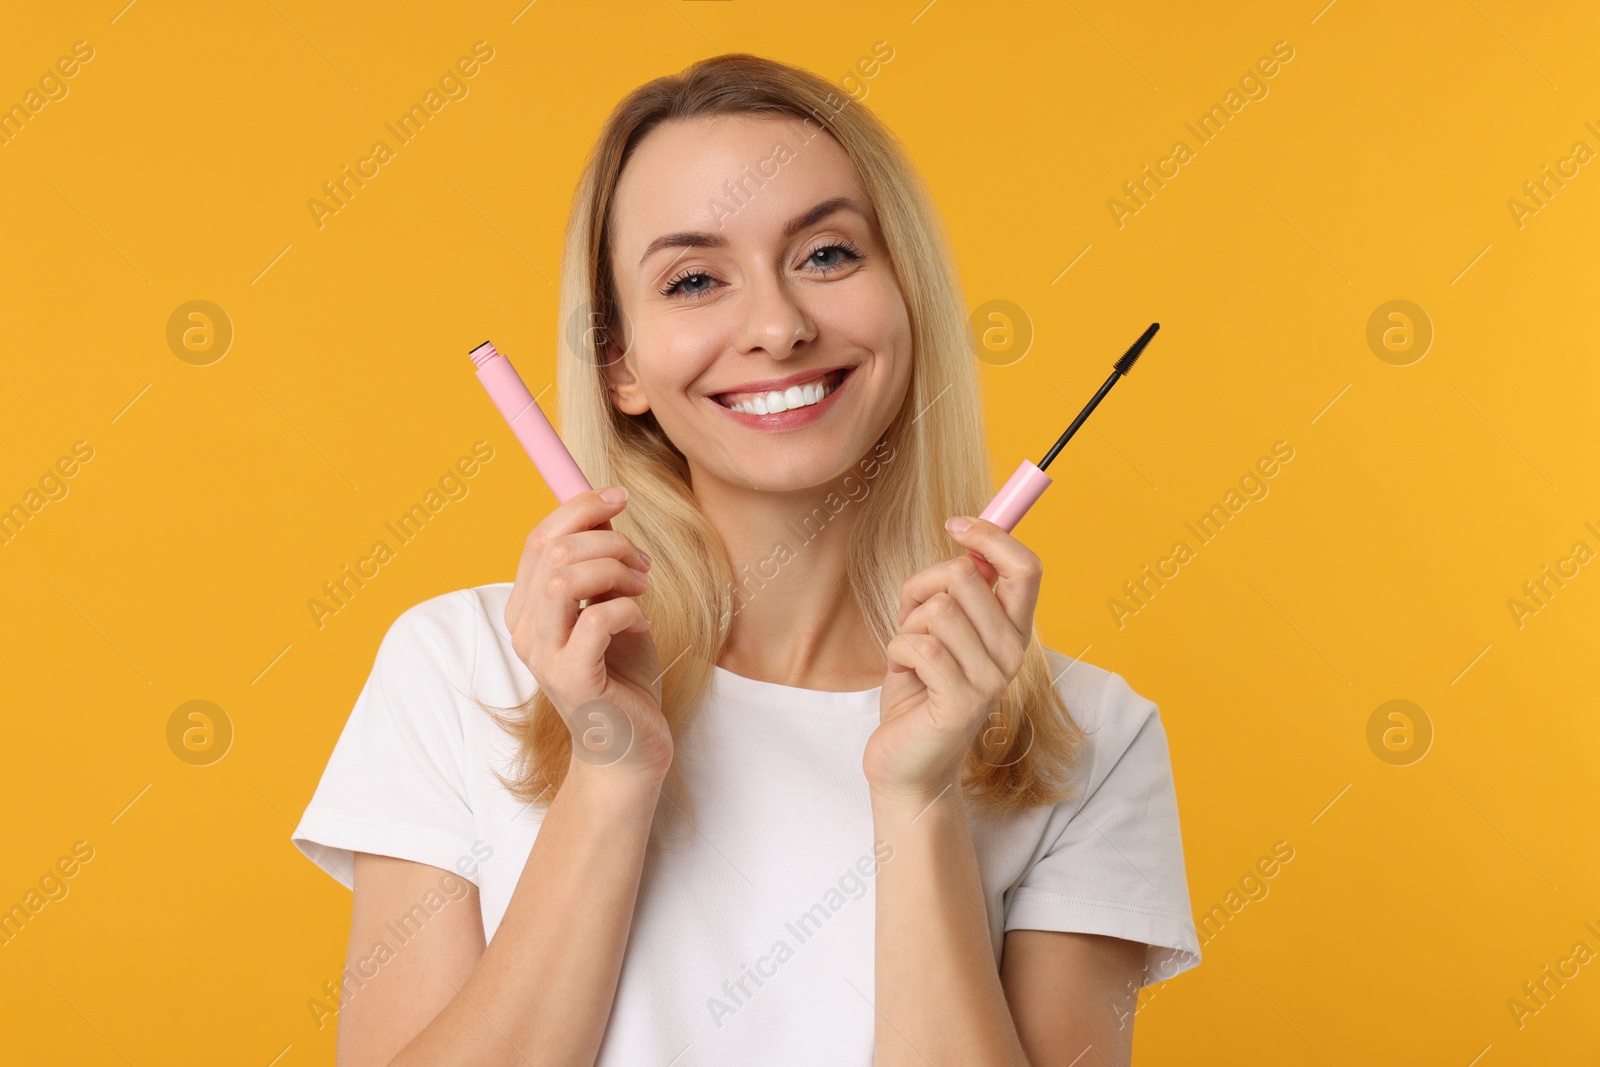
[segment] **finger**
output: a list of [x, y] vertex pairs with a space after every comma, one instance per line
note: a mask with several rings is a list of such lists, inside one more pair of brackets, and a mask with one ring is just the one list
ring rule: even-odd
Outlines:
[[[627, 506], [626, 487], [612, 486], [588, 490], [577, 494], [558, 506], [538, 526], [547, 527], [551, 537], [586, 529], [593, 529], [617, 515]], [[623, 499], [616, 501], [609, 501], [601, 494], [620, 493]]]
[[544, 549], [553, 539], [591, 529], [613, 532], [608, 520], [625, 508], [626, 501], [619, 503], [607, 502], [600, 495], [605, 489], [580, 493], [559, 505], [534, 526], [525, 541], [518, 563], [512, 591], [508, 599], [506, 614], [508, 622], [532, 610], [532, 604], [543, 587], [544, 577], [542, 571]]
[[[636, 572], [619, 560], [606, 557], [568, 564], [550, 573], [546, 579], [543, 593], [536, 607], [536, 630], [548, 642], [550, 650], [559, 653], [565, 648], [582, 611], [588, 608], [580, 602], [591, 601], [590, 606], [609, 602], [613, 599], [641, 595], [649, 586], [642, 572]], [[601, 595], [615, 592], [615, 597]]]
[[914, 672], [929, 691], [947, 699], [930, 701], [930, 709], [936, 727], [954, 729], [967, 724], [939, 721], [940, 710], [954, 705], [948, 698], [954, 691], [953, 676], [960, 672], [954, 659], [937, 638], [929, 634], [917, 633], [900, 633], [886, 644], [885, 653], [889, 663]]
[[604, 500], [600, 494], [608, 489], [581, 492], [558, 506], [533, 527], [526, 540], [519, 562], [516, 579], [519, 583], [537, 566], [546, 545], [561, 536], [598, 528], [610, 531], [609, 520], [621, 512], [626, 505], [626, 501], [615, 503]]
[[931, 661], [942, 654], [942, 648], [932, 635], [920, 632], [910, 633], [902, 632], [889, 641], [885, 648], [885, 654], [891, 670], [908, 671], [915, 673], [924, 686], [931, 689], [937, 685], [944, 692], [947, 676]]
[[923, 569], [910, 577], [902, 586], [900, 604], [897, 621], [901, 626], [910, 612], [937, 593], [950, 591], [961, 582], [963, 575], [962, 561], [967, 557], [954, 557]]
[[647, 572], [651, 563], [626, 535], [618, 531], [596, 529], [557, 536], [545, 546], [544, 559], [550, 570], [573, 563], [602, 558], [618, 559], [634, 569]]
[[1019, 633], [1030, 633], [1042, 574], [1042, 564], [1038, 556], [1005, 530], [987, 520], [962, 516], [969, 519], [970, 525], [961, 532], [947, 531], [954, 540], [963, 547], [981, 553], [998, 575], [994, 593]]
[[[586, 544], [603, 544], [607, 550], [602, 552], [588, 548], [571, 550], [578, 561], [589, 559], [618, 559], [629, 570], [647, 578], [651, 561], [626, 536], [618, 532], [607, 529], [587, 531], [566, 535], [550, 545], [546, 553], [547, 564], [553, 559], [559, 560], [566, 556], [568, 551], [559, 547], [562, 541], [582, 542]], [[609, 589], [604, 589], [584, 599], [589, 603], [603, 602], [619, 596], [636, 594], [622, 592], [627, 586], [615, 586]], [[587, 542], [582, 539], [605, 537], [604, 542]]]
[[969, 550], [967, 554], [977, 565], [980, 574], [991, 589], [998, 579], [998, 573], [982, 554]]
[[619, 598], [585, 607], [562, 654], [579, 670], [593, 670], [593, 676], [579, 678], [582, 685], [597, 693], [603, 688], [607, 669], [604, 656], [613, 636], [624, 631], [637, 632], [646, 629], [647, 620], [637, 601], [632, 598]]
[[913, 612], [939, 593], [945, 593], [957, 601], [981, 633], [986, 633], [986, 640], [997, 653], [1004, 646], [996, 642], [1015, 629], [990, 584], [983, 579], [975, 562], [964, 555], [952, 559], [913, 576], [903, 587], [899, 624], [903, 630]]
[[956, 601], [980, 637], [991, 661], [1010, 679], [1020, 672], [1025, 651], [1031, 637], [1031, 628], [1026, 632], [1019, 632], [1001, 604], [994, 589], [978, 572], [970, 559], [965, 556], [950, 561], [950, 570], [957, 576], [946, 593]]
[[[935, 636], [955, 660], [962, 677], [953, 681], [976, 693], [991, 697], [1004, 690], [1010, 678], [962, 605], [948, 593], [939, 593], [914, 610], [902, 632], [922, 632]], [[1008, 630], [1011, 625], [995, 603], [993, 613], [999, 617], [993, 624]], [[994, 596], [985, 588], [980, 591], [992, 602]], [[973, 582], [981, 581], [973, 572]]]

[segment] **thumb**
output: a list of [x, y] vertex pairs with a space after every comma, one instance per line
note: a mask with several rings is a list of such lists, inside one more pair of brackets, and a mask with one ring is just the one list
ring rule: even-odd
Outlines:
[[966, 554], [973, 559], [979, 573], [991, 587], [998, 581], [999, 575], [993, 566], [981, 554], [969, 549]]

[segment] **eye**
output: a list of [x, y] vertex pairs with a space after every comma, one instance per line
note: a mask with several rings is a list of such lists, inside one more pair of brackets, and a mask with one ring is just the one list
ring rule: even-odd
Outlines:
[[[867, 257], [852, 243], [844, 238], [830, 241], [813, 249], [807, 256], [804, 263], [814, 267], [818, 273], [825, 276], [847, 264], [862, 261]], [[661, 295], [669, 297], [677, 296], [692, 299], [702, 299], [712, 291], [711, 283], [717, 280], [703, 270], [688, 269], [678, 275], [659, 290]], [[826, 259], [836, 254], [836, 258], [824, 263], [813, 262], [819, 257]]]
[[[806, 262], [820, 268], [819, 272], [825, 275], [848, 262], [858, 262], [867, 257], [848, 240], [834, 240], [815, 248], [806, 258]], [[830, 253], [838, 253], [841, 258], [828, 263], [812, 263], [819, 256], [826, 256]]]
[[686, 293], [692, 299], [699, 299], [711, 291], [709, 287], [703, 289], [691, 288], [683, 291], [682, 286], [693, 279], [704, 279], [711, 280], [711, 276], [703, 271], [688, 270], [676, 277], [664, 287], [660, 291], [663, 296], [674, 296], [681, 291]]

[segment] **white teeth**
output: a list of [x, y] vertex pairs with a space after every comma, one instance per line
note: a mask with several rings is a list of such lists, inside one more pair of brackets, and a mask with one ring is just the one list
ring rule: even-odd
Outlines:
[[765, 394], [758, 394], [748, 400], [727, 404], [731, 409], [743, 413], [761, 415], [774, 414], [818, 403], [834, 390], [820, 381], [800, 386], [792, 386], [783, 391], [772, 391]]

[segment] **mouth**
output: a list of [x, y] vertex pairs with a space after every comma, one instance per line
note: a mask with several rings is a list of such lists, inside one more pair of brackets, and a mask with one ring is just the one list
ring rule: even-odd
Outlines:
[[855, 367], [837, 369], [811, 381], [785, 389], [762, 392], [732, 392], [713, 395], [711, 399], [723, 407], [742, 414], [754, 416], [776, 415], [787, 411], [817, 406], [843, 384]]

